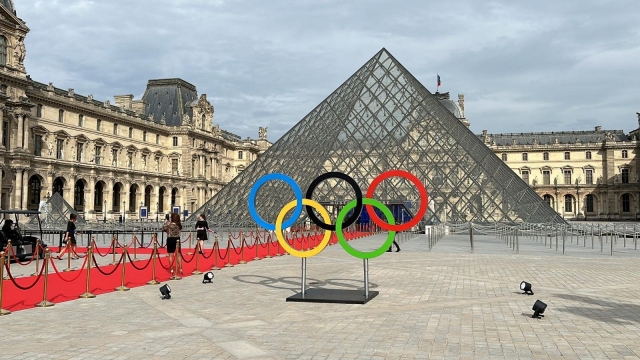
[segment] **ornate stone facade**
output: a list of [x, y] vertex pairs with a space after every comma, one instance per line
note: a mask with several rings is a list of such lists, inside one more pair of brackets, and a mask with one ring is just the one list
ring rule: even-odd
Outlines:
[[146, 207], [151, 218], [170, 212], [173, 207], [194, 211], [272, 145], [265, 137], [244, 139], [223, 130], [213, 122], [214, 109], [204, 93], [198, 97], [196, 87], [181, 79], [150, 80], [143, 98], [135, 101], [132, 95], [115, 95], [115, 103], [94, 100], [93, 95], [81, 96], [72, 89], [64, 90], [32, 80], [26, 73], [24, 40], [29, 30], [10, 8], [0, 3], [0, 33], [5, 56], [0, 58], [0, 97], [2, 141], [0, 145], [0, 166], [2, 170], [0, 208], [5, 209], [38, 209], [40, 201], [57, 192], [88, 220], [116, 219], [126, 212], [126, 219], [138, 218], [140, 207]]

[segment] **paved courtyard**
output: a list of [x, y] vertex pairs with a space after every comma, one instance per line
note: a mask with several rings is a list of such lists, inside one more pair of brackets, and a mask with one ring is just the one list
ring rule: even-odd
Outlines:
[[[214, 284], [201, 284], [201, 275], [170, 282], [172, 300], [160, 300], [159, 286], [140, 287], [124, 293], [113, 293], [57, 304], [53, 308], [22, 310], [0, 319], [1, 358], [111, 359], [129, 358], [200, 359], [375, 359], [478, 358], [513, 359], [517, 358], [554, 359], [634, 359], [640, 357], [640, 288], [636, 285], [640, 277], [639, 252], [617, 240], [615, 256], [600, 251], [599, 242], [592, 251], [589, 237], [587, 244], [566, 243], [566, 256], [529, 238], [520, 237], [518, 255], [501, 240], [491, 236], [476, 235], [474, 253], [470, 252], [469, 235], [448, 235], [430, 249], [424, 235], [402, 242], [402, 252], [387, 253], [370, 261], [371, 290], [380, 291], [380, 295], [365, 305], [323, 304], [285, 302], [285, 298], [300, 291], [300, 259], [289, 256], [261, 260], [215, 272]], [[351, 257], [338, 246], [332, 246], [307, 262], [308, 283], [314, 287], [353, 289], [362, 287], [362, 261]], [[383, 234], [352, 242], [361, 250], [371, 249], [383, 241]], [[537, 298], [549, 305], [543, 319], [531, 319], [532, 306]], [[532, 283], [535, 296], [522, 295], [517, 287], [522, 279]]]

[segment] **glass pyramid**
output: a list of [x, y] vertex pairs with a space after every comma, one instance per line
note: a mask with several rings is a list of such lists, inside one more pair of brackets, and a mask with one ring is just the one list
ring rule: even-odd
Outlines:
[[[312, 181], [320, 174], [331, 171], [343, 172], [355, 179], [364, 193], [373, 179], [385, 170], [402, 169], [416, 175], [424, 184], [429, 194], [429, 207], [421, 225], [443, 222], [507, 222], [564, 223], [560, 216], [450, 112], [387, 51], [382, 49], [353, 75], [290, 130], [269, 149], [192, 215], [187, 222], [194, 222], [197, 214], [205, 213], [212, 222], [255, 225], [249, 213], [247, 202], [251, 187], [263, 175], [276, 172], [284, 173], [296, 181], [304, 194]], [[293, 191], [282, 181], [266, 183], [257, 193], [255, 208], [264, 220], [273, 223], [283, 205], [294, 199]], [[419, 207], [418, 192], [411, 182], [401, 178], [390, 178], [376, 189], [375, 198], [390, 204], [401, 204], [408, 214]], [[314, 190], [314, 198], [328, 209], [334, 220], [342, 205], [354, 199], [355, 192], [341, 179], [329, 179]]]
[[[76, 214], [77, 218], [77, 225], [85, 224], [85, 220], [71, 205], [66, 202], [60, 194], [55, 192], [45, 204], [40, 207], [39, 211], [41, 212], [40, 217], [43, 229], [52, 230], [52, 229], [59, 230], [65, 230], [71, 214], [72, 213]], [[37, 228], [37, 218], [33, 217], [27, 223], [30, 228]]]

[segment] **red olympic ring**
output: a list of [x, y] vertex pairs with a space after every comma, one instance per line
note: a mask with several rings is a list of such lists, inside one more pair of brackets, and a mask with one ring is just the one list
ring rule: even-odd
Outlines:
[[366, 194], [366, 198], [372, 198], [376, 188], [382, 181], [391, 177], [402, 177], [412, 182], [417, 188], [420, 194], [421, 200], [420, 206], [417, 213], [414, 216], [412, 220], [404, 224], [390, 225], [379, 218], [371, 205], [366, 205], [365, 208], [371, 219], [379, 226], [383, 229], [389, 231], [405, 231], [418, 224], [425, 214], [427, 210], [428, 202], [428, 194], [425, 187], [416, 176], [406, 171], [400, 170], [390, 170], [382, 173], [371, 182]]

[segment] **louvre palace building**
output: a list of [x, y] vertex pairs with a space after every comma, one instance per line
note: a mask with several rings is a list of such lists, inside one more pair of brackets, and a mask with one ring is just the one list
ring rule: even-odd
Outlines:
[[[485, 130], [478, 136], [490, 149], [531, 187], [557, 212], [566, 220], [637, 220], [640, 210], [640, 171], [637, 157], [640, 132], [638, 128], [626, 134], [623, 130], [604, 129], [597, 125], [593, 130], [577, 131], [490, 134]], [[468, 122], [464, 115], [464, 95], [458, 95], [458, 104], [451, 100], [448, 93], [435, 93], [441, 103], [468, 127]], [[640, 113], [629, 115], [638, 117], [638, 124], [640, 128]]]
[[135, 100], [133, 95], [116, 95], [113, 104], [107, 99], [94, 99], [92, 95], [76, 94], [73, 88], [61, 89], [50, 83], [41, 83], [30, 78], [24, 65], [26, 53], [24, 40], [30, 30], [17, 15], [11, 0], [0, 0], [0, 98], [2, 133], [0, 164], [2, 168], [0, 208], [38, 210], [40, 202], [57, 193], [87, 220], [112, 220], [123, 214], [129, 219], [136, 219], [142, 206], [146, 207], [150, 218], [166, 213], [175, 207], [192, 212], [244, 169], [271, 145], [267, 138], [267, 128], [258, 128], [258, 139], [244, 138], [223, 130], [214, 120], [214, 108], [205, 94], [198, 95], [195, 85], [181, 79], [167, 79], [149, 80], [142, 99]]

